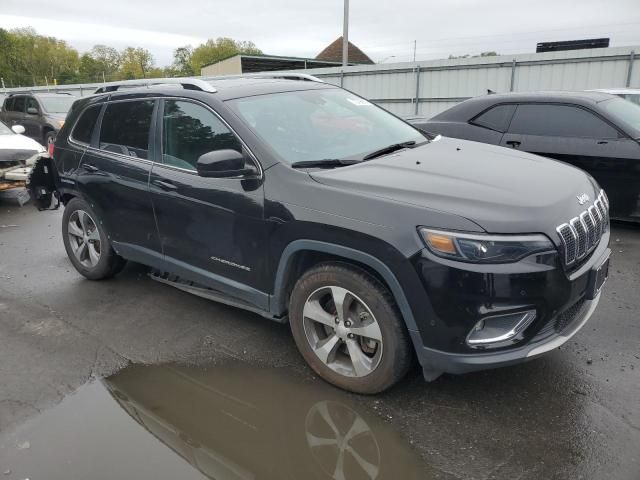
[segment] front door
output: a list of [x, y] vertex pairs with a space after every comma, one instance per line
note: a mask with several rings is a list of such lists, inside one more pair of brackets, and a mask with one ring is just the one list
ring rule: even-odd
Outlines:
[[43, 142], [40, 125], [41, 125], [40, 117], [41, 113], [41, 110], [37, 101], [34, 97], [26, 97], [26, 102], [25, 111], [22, 124], [25, 128], [25, 135], [41, 143]]
[[159, 109], [159, 130], [161, 161], [155, 164], [151, 173], [150, 188], [164, 254], [168, 269], [182, 277], [220, 291], [237, 299], [261, 308], [266, 308], [266, 289], [264, 272], [267, 264], [265, 223], [263, 216], [264, 196], [261, 178], [203, 178], [196, 173], [197, 159], [206, 152], [225, 149], [234, 149], [247, 154], [248, 161], [259, 170], [240, 140], [210, 107], [189, 100], [162, 100]]
[[640, 145], [634, 140], [627, 138], [613, 126], [593, 112], [581, 107], [559, 104], [520, 104], [517, 108], [507, 132], [502, 136], [501, 145], [563, 161], [571, 164], [586, 171], [593, 176], [609, 197], [612, 217], [626, 217], [638, 214], [638, 186], [640, 182], [640, 170], [636, 167], [640, 161]]
[[[126, 258], [160, 268], [163, 267], [161, 250], [148, 185], [153, 156], [151, 127], [156, 100], [127, 100], [109, 102], [98, 120], [97, 132], [92, 135], [91, 145], [87, 146], [76, 179], [80, 191], [94, 208], [104, 223], [115, 250]], [[88, 108], [86, 115], [94, 113]]]

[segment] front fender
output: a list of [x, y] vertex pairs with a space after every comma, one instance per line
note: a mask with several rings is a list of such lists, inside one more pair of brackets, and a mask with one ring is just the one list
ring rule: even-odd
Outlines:
[[416, 333], [418, 328], [414, 314], [400, 282], [394, 273], [384, 262], [372, 255], [349, 247], [316, 240], [298, 239], [288, 244], [282, 253], [275, 277], [274, 292], [271, 299], [270, 306], [272, 313], [279, 314], [287, 310], [287, 279], [293, 266], [293, 261], [297, 253], [304, 251], [324, 253], [363, 264], [377, 272], [386, 282], [400, 310], [408, 330]]

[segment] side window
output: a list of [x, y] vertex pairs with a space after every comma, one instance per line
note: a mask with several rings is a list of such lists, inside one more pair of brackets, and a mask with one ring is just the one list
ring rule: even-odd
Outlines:
[[38, 112], [40, 111], [40, 109], [38, 103], [35, 98], [31, 97], [26, 97], [26, 109], [33, 108]]
[[13, 97], [10, 97], [5, 100], [4, 109], [6, 111], [13, 111], [14, 99]]
[[137, 158], [148, 159], [149, 135], [154, 105], [154, 100], [146, 101], [129, 101], [109, 103], [102, 119], [99, 148], [103, 150]]
[[94, 127], [98, 118], [102, 105], [97, 105], [90, 107], [83, 112], [76, 123], [71, 134], [73, 140], [87, 144], [91, 144], [91, 139]]
[[515, 105], [498, 105], [488, 110], [471, 120], [471, 123], [483, 127], [500, 132], [505, 132], [509, 124], [511, 118], [516, 107]]
[[21, 96], [22, 97], [15, 97], [13, 105], [12, 111], [19, 112], [24, 112], [25, 108], [25, 97]]
[[524, 104], [518, 106], [509, 128], [509, 133], [544, 136], [570, 137], [581, 138], [618, 138], [617, 130], [590, 112], [580, 108], [566, 105], [537, 104]]
[[198, 158], [205, 153], [216, 150], [229, 149], [242, 151], [242, 146], [238, 139], [218, 117], [209, 110], [199, 105], [190, 102], [173, 100], [164, 101], [162, 145], [162, 162], [169, 165], [195, 171]]

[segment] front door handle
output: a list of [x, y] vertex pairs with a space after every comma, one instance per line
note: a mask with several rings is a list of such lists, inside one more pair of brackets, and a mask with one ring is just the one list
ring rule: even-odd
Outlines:
[[83, 163], [82, 166], [83, 169], [89, 172], [95, 172], [99, 171], [99, 168], [91, 164]]
[[518, 148], [521, 144], [521, 142], [516, 140], [508, 140], [510, 141], [506, 141], [506, 145], [508, 145], [512, 147], [513, 148]]
[[178, 187], [174, 184], [170, 182], [161, 180], [153, 180], [152, 183], [153, 184], [158, 187], [162, 189], [167, 191], [176, 190]]
[[603, 141], [598, 141], [597, 144], [599, 145], [603, 145], [608, 144], [608, 141], [602, 140]]

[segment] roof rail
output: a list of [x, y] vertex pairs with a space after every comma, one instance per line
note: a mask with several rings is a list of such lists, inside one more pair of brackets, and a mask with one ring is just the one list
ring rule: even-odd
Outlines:
[[228, 75], [205, 77], [210, 80], [216, 80], [240, 78], [267, 78], [293, 80], [308, 81], [322, 83], [326, 83], [318, 77], [309, 74], [284, 72], [260, 72], [254, 73], [232, 75]]
[[133, 87], [150, 87], [160, 85], [181, 85], [184, 89], [204, 91], [205, 92], [214, 93], [218, 91], [210, 84], [204, 80], [192, 78], [153, 78], [151, 79], [147, 79], [131, 80], [111, 82], [95, 90], [94, 94], [111, 92], [119, 90], [120, 88]]

